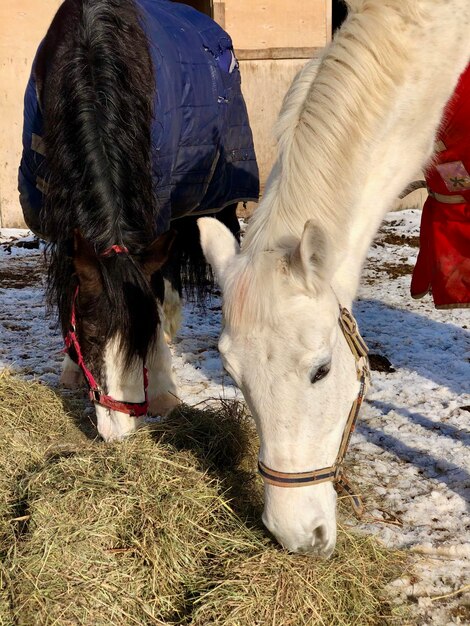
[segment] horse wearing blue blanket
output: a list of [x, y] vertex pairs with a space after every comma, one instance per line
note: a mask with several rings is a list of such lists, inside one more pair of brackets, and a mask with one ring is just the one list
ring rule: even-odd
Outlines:
[[68, 352], [64, 364], [63, 381], [68, 383], [82, 372], [96, 409], [98, 431], [105, 440], [117, 439], [136, 429], [149, 413], [165, 413], [179, 401], [165, 335], [164, 301], [185, 289], [202, 298], [210, 282], [198, 240], [196, 218], [213, 213], [237, 235], [236, 203], [259, 198], [258, 172], [245, 104], [241, 92], [239, 71], [229, 35], [209, 18], [189, 7], [164, 0], [64, 0], [37, 52], [25, 97], [23, 151], [19, 174], [19, 191], [25, 219], [29, 226], [49, 242], [48, 302], [56, 306]]

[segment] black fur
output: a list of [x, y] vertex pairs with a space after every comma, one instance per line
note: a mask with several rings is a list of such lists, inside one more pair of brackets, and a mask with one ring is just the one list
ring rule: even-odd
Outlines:
[[[173, 226], [177, 233], [170, 259], [164, 269], [164, 273], [174, 289], [199, 305], [203, 306], [213, 290], [215, 281], [210, 267], [206, 262], [202, 251], [197, 223], [197, 217], [189, 216], [174, 220]], [[230, 229], [240, 243], [240, 228], [236, 212], [237, 204], [232, 204], [217, 213], [215, 217]]]
[[348, 8], [345, 0], [333, 0], [332, 9], [332, 30], [334, 34], [341, 26], [347, 17], [348, 13]]
[[[72, 256], [74, 230], [78, 229], [85, 240], [91, 244], [98, 255], [113, 244], [125, 245], [136, 256], [155, 239], [155, 212], [151, 160], [151, 124], [155, 89], [154, 74], [146, 37], [140, 25], [137, 9], [131, 0], [66, 0], [61, 6], [50, 27], [37, 60], [36, 72], [45, 128], [44, 137], [49, 175], [47, 193], [41, 221], [50, 243], [50, 265], [48, 285], [49, 302], [58, 306], [60, 324], [65, 335], [68, 328], [76, 280]], [[92, 337], [100, 342], [120, 330], [128, 362], [134, 355], [144, 356], [145, 349], [154, 336], [158, 323], [157, 309], [148, 281], [131, 255], [112, 255], [108, 258], [96, 257], [103, 290], [92, 298], [81, 293], [79, 305], [86, 319], [99, 320], [99, 328], [93, 328]]]
[[[78, 230], [94, 251], [95, 289], [87, 293], [81, 288], [78, 302], [79, 334], [86, 362], [99, 373], [103, 342], [117, 333], [121, 335], [127, 364], [137, 355], [144, 359], [149, 345], [154, 340], [159, 320], [155, 297], [163, 299], [163, 281], [160, 273], [151, 277], [145, 276], [138, 260], [156, 236], [156, 207], [151, 157], [151, 131], [154, 97], [156, 87], [148, 42], [140, 24], [138, 10], [133, 0], [65, 0], [53, 20], [37, 59], [36, 78], [45, 127], [44, 137], [49, 175], [45, 204], [41, 216], [41, 229], [50, 241], [49, 252], [48, 300], [51, 305], [57, 305], [63, 334], [68, 332], [74, 293], [78, 280], [74, 264], [74, 231]], [[201, 303], [212, 285], [212, 277], [202, 254], [195, 218], [176, 220], [174, 225], [178, 233], [165, 274], [179, 291], [185, 290]], [[239, 231], [233, 204], [219, 214], [234, 231]], [[125, 245], [131, 253], [103, 257], [101, 253], [114, 244]]]
[[145, 361], [149, 345], [153, 341], [159, 321], [156, 300], [162, 293], [155, 293], [139, 269], [134, 267], [133, 260], [123, 255], [113, 255], [100, 265], [104, 289], [96, 294], [85, 291], [81, 292], [77, 308], [78, 330], [82, 349], [89, 363], [99, 367], [102, 360], [102, 352], [103, 342], [119, 334], [122, 341], [121, 345], [127, 365], [137, 356]]
[[136, 252], [155, 238], [154, 216], [156, 211], [151, 168], [151, 126], [155, 86], [154, 75], [146, 38], [142, 30], [135, 5], [131, 0], [66, 0], [57, 14], [46, 37], [46, 41], [58, 29], [61, 35], [56, 47], [51, 52], [45, 45], [44, 52], [47, 71], [41, 93], [44, 111], [46, 153], [50, 178], [44, 217], [47, 233], [54, 242], [71, 236], [74, 227], [101, 252], [110, 245], [123, 243]]

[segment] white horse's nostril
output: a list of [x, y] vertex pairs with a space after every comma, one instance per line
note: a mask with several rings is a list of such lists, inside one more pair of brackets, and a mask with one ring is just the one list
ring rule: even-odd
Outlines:
[[307, 554], [326, 559], [330, 557], [334, 550], [336, 539], [335, 529], [329, 529], [327, 522], [324, 519], [320, 522], [315, 520], [312, 532], [307, 530], [308, 527], [302, 529], [298, 526], [294, 528], [279, 528], [278, 524], [267, 515], [264, 512], [262, 518], [264, 524], [282, 546], [291, 552], [303, 554]]
[[334, 549], [335, 541], [331, 541], [330, 534], [328, 531], [328, 527], [326, 523], [321, 523], [316, 526], [313, 531], [311, 542], [311, 551], [312, 551], [319, 556], [326, 558], [330, 557]]
[[324, 545], [328, 543], [328, 532], [326, 524], [320, 524], [313, 530], [312, 546], [320, 548]]

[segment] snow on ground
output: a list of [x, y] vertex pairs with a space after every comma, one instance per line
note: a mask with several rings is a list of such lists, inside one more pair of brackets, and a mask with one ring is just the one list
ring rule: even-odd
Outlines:
[[[415, 603], [415, 624], [425, 625], [470, 624], [470, 594], [454, 593], [469, 585], [470, 577], [470, 411], [470, 310], [435, 310], [430, 297], [415, 302], [409, 295], [410, 273], [416, 257], [420, 214], [416, 209], [388, 215], [369, 253], [357, 302], [354, 310], [364, 336], [382, 371], [373, 371], [373, 380], [348, 457], [350, 475], [367, 495], [368, 514], [373, 517], [398, 521], [399, 525], [369, 522], [361, 524], [362, 531], [374, 534], [389, 547], [412, 549], [421, 555], [409, 575], [395, 583], [392, 590], [399, 600]], [[0, 235], [0, 367], [10, 367], [27, 377], [36, 377], [53, 386], [58, 384], [62, 344], [53, 321], [45, 316], [43, 281], [43, 255], [27, 232], [3, 229]], [[220, 329], [220, 301], [216, 294], [205, 313], [188, 305], [184, 308], [184, 322], [173, 346], [174, 362], [182, 399], [189, 404], [198, 404], [222, 397], [242, 397], [223, 371], [217, 352], [217, 341]], [[437, 596], [448, 596], [442, 600], [431, 600]], [[9, 240], [21, 245], [8, 245]]]

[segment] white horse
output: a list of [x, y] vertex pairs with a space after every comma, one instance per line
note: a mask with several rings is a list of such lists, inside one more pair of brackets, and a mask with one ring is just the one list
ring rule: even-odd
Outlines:
[[224, 326], [219, 345], [224, 365], [242, 391], [256, 422], [261, 444], [260, 453], [261, 468], [266, 478], [263, 522], [288, 550], [330, 556], [336, 543], [336, 495], [332, 482], [309, 480], [298, 489], [281, 488], [291, 479], [298, 486], [298, 476], [318, 476], [317, 470], [334, 468], [349, 410], [359, 392], [357, 364], [338, 322], [339, 305], [350, 308], [357, 289], [361, 269], [370, 243], [388, 208], [416, 171], [431, 158], [435, 136], [446, 103], [470, 57], [470, 3], [466, 0], [350, 0], [351, 14], [323, 56], [317, 73], [315, 60], [307, 64], [287, 93], [277, 126], [278, 156], [261, 202], [249, 224], [241, 249], [229, 231], [213, 218], [199, 219], [202, 248], [224, 292]]

